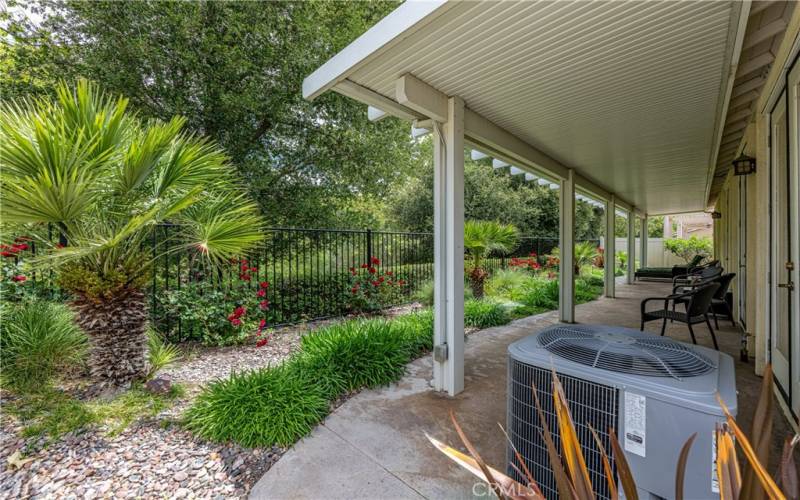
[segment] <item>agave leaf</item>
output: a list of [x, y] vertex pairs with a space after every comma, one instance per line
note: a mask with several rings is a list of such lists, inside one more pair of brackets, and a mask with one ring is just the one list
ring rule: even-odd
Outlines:
[[759, 460], [748, 439], [744, 432], [741, 430], [722, 399], [718, 393], [717, 398], [726, 416], [728, 426], [733, 432], [747, 460], [753, 469], [763, 488], [771, 499], [785, 499], [785, 497]]
[[638, 494], [633, 476], [623, 450], [619, 444], [617, 436], [613, 428], [609, 428], [609, 432], [611, 439], [612, 448], [622, 489], [627, 500], [638, 500]]
[[578, 499], [577, 494], [565, 471], [559, 454], [543, 412], [535, 385], [532, 390], [537, 411], [542, 429], [540, 432], [542, 438], [545, 442], [550, 462], [551, 468], [553, 472], [557, 487], [559, 498], [568, 499]]
[[676, 472], [675, 500], [683, 500], [684, 484], [686, 465], [690, 449], [698, 434], [694, 432], [684, 444], [681, 450], [677, 464]]
[[794, 500], [800, 498], [800, 481], [798, 481], [798, 474], [796, 465], [794, 459], [794, 450], [797, 444], [800, 439], [800, 435], [796, 435], [792, 438], [786, 437], [778, 470], [776, 475], [779, 485], [788, 498]]
[[505, 497], [501, 488], [488, 466], [483, 460], [478, 452], [469, 440], [456, 420], [453, 410], [451, 409], [449, 413], [452, 422], [460, 438], [467, 449], [477, 463], [484, 475], [486, 480], [492, 488], [497, 497], [501, 499]]
[[527, 466], [525, 461], [514, 445], [505, 429], [498, 423], [501, 431], [506, 438], [523, 470], [521, 471], [513, 464], [511, 464], [520, 475], [525, 477], [528, 481], [528, 486], [539, 494], [543, 496], [541, 491]]
[[554, 370], [553, 372], [553, 390], [554, 406], [557, 415], [563, 452], [573, 485], [580, 498], [594, 498], [593, 492], [587, 466], [582, 453], [581, 447], [563, 390]]
[[[519, 492], [508, 496], [514, 499], [522, 499], [545, 500], [545, 497], [539, 492], [525, 486], [499, 471], [489, 466], [486, 466], [493, 478], [495, 478], [503, 492]], [[473, 458], [439, 441], [426, 433], [427, 439], [438, 449], [452, 460], [471, 473], [482, 480], [486, 480], [486, 476], [480, 464]]]
[[607, 482], [612, 500], [616, 500], [618, 496], [614, 472], [611, 466], [605, 449], [595, 429], [589, 424], [587, 424], [597, 445], [601, 455]]
[[[763, 376], [759, 399], [755, 411], [750, 437], [756, 455], [760, 463], [766, 466], [768, 462], [773, 426], [773, 407], [774, 407], [772, 390], [773, 380], [773, 374], [771, 365], [767, 364]], [[742, 498], [758, 500], [766, 499], [766, 491], [762, 488], [755, 472], [749, 463], [745, 463], [743, 468], [742, 491]]]
[[720, 426], [716, 431], [717, 451], [717, 474], [719, 482], [720, 496], [722, 500], [739, 500], [741, 491], [741, 479], [739, 466], [735, 451], [735, 447], [730, 432], [724, 429]]

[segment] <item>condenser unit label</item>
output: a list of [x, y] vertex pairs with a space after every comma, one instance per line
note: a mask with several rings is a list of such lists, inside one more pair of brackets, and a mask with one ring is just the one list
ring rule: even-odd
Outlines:
[[646, 397], [629, 392], [625, 392], [625, 409], [624, 446], [625, 450], [638, 455], [642, 457], [646, 457]]

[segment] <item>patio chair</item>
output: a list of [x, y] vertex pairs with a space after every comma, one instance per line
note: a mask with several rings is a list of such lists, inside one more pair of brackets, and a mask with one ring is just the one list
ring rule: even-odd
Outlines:
[[691, 286], [695, 284], [699, 281], [706, 281], [720, 276], [723, 272], [723, 268], [719, 265], [719, 261], [715, 260], [703, 266], [696, 267], [692, 269], [687, 273], [673, 277], [673, 293], [675, 293], [675, 288], [682, 286]]
[[[718, 351], [718, 346], [714, 331], [710, 323], [708, 314], [714, 294], [720, 287], [719, 283], [713, 282], [692, 288], [686, 292], [669, 295], [665, 297], [653, 297], [644, 299], [641, 303], [641, 323], [640, 330], [644, 331], [645, 322], [656, 320], [662, 320], [661, 335], [665, 334], [667, 319], [687, 324], [693, 343], [697, 344], [696, 338], [692, 325], [705, 322], [710, 332], [714, 346]], [[683, 298], [687, 299], [685, 312], [676, 311], [670, 308], [670, 303]], [[653, 301], [663, 301], [663, 309], [647, 310], [647, 303]]]
[[696, 255], [688, 265], [684, 266], [677, 265], [670, 267], [642, 267], [636, 270], [634, 274], [635, 279], [645, 278], [656, 279], [671, 279], [677, 275], [688, 274], [689, 271], [699, 265], [703, 259], [703, 255]]
[[[736, 324], [733, 317], [731, 308], [725, 298], [732, 279], [737, 275], [734, 273], [727, 273], [715, 277], [702, 280], [689, 287], [683, 287], [679, 286], [674, 289], [672, 293], [685, 292], [692, 288], [704, 285], [708, 283], [718, 283], [720, 286], [713, 295], [709, 310], [713, 315], [715, 322], [715, 327], [719, 329], [717, 310], [722, 309], [734, 327]], [[685, 298], [673, 301], [673, 310], [675, 310], [676, 304], [680, 303], [685, 305], [689, 301]]]

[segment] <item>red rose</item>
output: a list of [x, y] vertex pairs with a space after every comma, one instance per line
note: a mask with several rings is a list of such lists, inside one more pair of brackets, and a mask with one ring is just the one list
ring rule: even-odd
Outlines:
[[13, 277], [12, 276], [12, 281], [17, 282], [23, 282], [27, 280], [27, 277], [24, 275], [17, 275]]
[[380, 282], [376, 280], [377, 281], [371, 281], [372, 285], [376, 287], [380, 285]]
[[263, 289], [265, 289], [269, 287], [269, 282], [265, 281], [263, 281], [260, 283], [260, 287]]
[[12, 257], [15, 255], [11, 252], [7, 251], [2, 251], [0, 254], [1, 255], [4, 257]]
[[355, 273], [355, 269], [354, 267], [350, 267], [349, 270], [351, 273]]
[[405, 283], [405, 281], [401, 279], [402, 280], [398, 280], [398, 285], [404, 285]]
[[246, 308], [242, 306], [238, 306], [234, 311], [234, 312], [237, 316], [237, 317], [241, 316], [246, 313]]
[[249, 281], [251, 280], [251, 276], [248, 274], [244, 273], [240, 275], [240, 279], [241, 279], [245, 281]]
[[258, 290], [257, 295], [259, 297], [265, 297], [266, 293], [267, 292], [263, 289], [259, 289], [261, 290]]
[[386, 271], [386, 273], [385, 274], [389, 276], [392, 276], [393, 275], [392, 271]]
[[250, 272], [257, 272], [257, 267], [250, 267]]
[[352, 294], [356, 294], [358, 290], [358, 288], [357, 287], [353, 287], [352, 289], [351, 287], [351, 292]]
[[377, 272], [376, 268], [372, 267], [369, 268], [369, 273], [371, 274], [375, 274]]
[[259, 329], [263, 329], [266, 325], [266, 321], [265, 319], [261, 319], [259, 325]]
[[384, 277], [382, 276], [380, 277], [379, 277], [378, 281], [379, 283], [383, 283], [384, 281]]
[[269, 305], [269, 301], [267, 300], [263, 300], [259, 303], [259, 307], [263, 310], [267, 309]]
[[259, 348], [264, 346], [267, 345], [268, 341], [268, 338], [260, 338], [256, 343], [256, 347], [260, 347]]
[[371, 262], [374, 265], [380, 265], [380, 260], [376, 257], [372, 257]]
[[29, 246], [27, 244], [23, 243], [19, 244], [16, 244], [12, 246], [13, 249], [17, 251], [23, 251], [28, 250]]
[[365, 269], [369, 267], [369, 265], [365, 263], [366, 264], [361, 264], [360, 268], [361, 267], [363, 269]]
[[232, 325], [237, 327], [241, 325], [241, 320], [240, 320], [236, 318], [230, 321]]
[[246, 261], [243, 261], [242, 265], [241, 263], [241, 270], [243, 271], [247, 271], [249, 267], [249, 266]]

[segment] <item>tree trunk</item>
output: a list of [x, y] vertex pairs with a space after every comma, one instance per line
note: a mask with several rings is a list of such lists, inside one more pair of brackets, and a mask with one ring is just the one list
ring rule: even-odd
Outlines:
[[484, 296], [484, 289], [485, 281], [488, 277], [488, 273], [483, 269], [479, 267], [475, 267], [470, 271], [469, 276], [470, 288], [471, 286], [473, 297], [476, 299], [482, 299]]
[[89, 298], [81, 295], [71, 303], [77, 314], [77, 322], [89, 337], [91, 346], [89, 364], [91, 376], [102, 388], [111, 387], [129, 387], [131, 382], [143, 378], [146, 372], [146, 338], [147, 310], [145, 296], [141, 291], [124, 289], [110, 298]]

